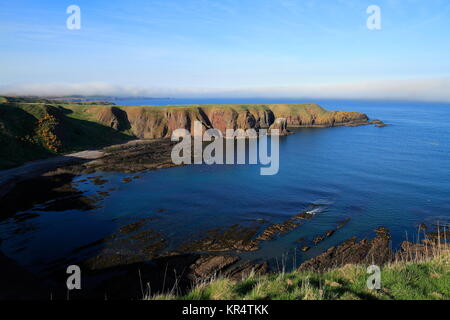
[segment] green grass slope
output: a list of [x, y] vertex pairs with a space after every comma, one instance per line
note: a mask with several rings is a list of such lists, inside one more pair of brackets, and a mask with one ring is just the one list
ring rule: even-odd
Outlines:
[[59, 154], [101, 147], [128, 140], [130, 136], [98, 123], [80, 118], [70, 110], [59, 105], [42, 103], [14, 102], [0, 103], [0, 169], [5, 169], [17, 166], [28, 161], [45, 158]]
[[381, 290], [369, 290], [366, 283], [369, 276], [366, 272], [366, 266], [356, 265], [347, 265], [324, 273], [302, 272], [279, 273], [259, 276], [253, 274], [241, 281], [235, 281], [225, 278], [220, 278], [207, 282], [198, 285], [187, 294], [183, 296], [177, 296], [170, 294], [150, 296], [146, 299], [216, 300], [368, 300], [372, 299], [391, 300], [435, 300], [450, 299], [450, 250], [443, 250], [432, 258], [420, 261], [404, 262], [397, 262], [381, 267]]

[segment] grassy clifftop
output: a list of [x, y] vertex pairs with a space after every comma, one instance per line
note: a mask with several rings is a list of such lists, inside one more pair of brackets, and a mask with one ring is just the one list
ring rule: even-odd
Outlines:
[[150, 296], [146, 299], [175, 299], [198, 300], [347, 300], [366, 300], [370, 299], [397, 300], [435, 300], [450, 299], [450, 250], [441, 250], [432, 257], [427, 259], [412, 261], [396, 261], [381, 268], [381, 290], [368, 290], [367, 285], [367, 280], [369, 276], [366, 271], [367, 266], [350, 264], [323, 273], [311, 272], [301, 272], [279, 273], [264, 275], [251, 275], [241, 281], [234, 281], [227, 278], [220, 278], [199, 284], [187, 294], [182, 296], [177, 296], [170, 294]]

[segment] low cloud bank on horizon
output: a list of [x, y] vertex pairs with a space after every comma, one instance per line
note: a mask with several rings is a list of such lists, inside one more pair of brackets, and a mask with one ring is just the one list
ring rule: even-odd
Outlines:
[[363, 82], [314, 84], [309, 85], [291, 86], [243, 88], [191, 88], [187, 87], [169, 88], [162, 88], [126, 85], [117, 85], [101, 82], [95, 82], [71, 84], [30, 84], [15, 86], [0, 86], [0, 95], [25, 96], [59, 97], [76, 95], [89, 96], [134, 97], [175, 98], [310, 98], [333, 99], [356, 99], [411, 100], [437, 102], [450, 102], [450, 77], [445, 78], [434, 78], [407, 80], [394, 80]]

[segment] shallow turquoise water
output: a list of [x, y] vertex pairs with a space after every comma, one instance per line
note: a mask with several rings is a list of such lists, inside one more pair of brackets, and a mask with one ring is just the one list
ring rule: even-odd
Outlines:
[[[346, 218], [352, 219], [347, 225], [306, 253], [296, 252], [296, 258], [298, 263], [352, 236], [364, 237], [371, 235], [374, 228], [385, 225], [392, 231], [394, 248], [405, 239], [416, 240], [418, 223], [448, 223], [450, 216], [450, 104], [409, 102], [320, 101], [322, 106], [328, 109], [365, 112], [371, 119], [380, 119], [391, 125], [382, 129], [371, 126], [316, 129], [299, 129], [295, 135], [281, 138], [280, 149], [280, 170], [276, 176], [259, 176], [260, 165], [196, 165], [139, 173], [140, 178], [124, 184], [121, 178], [136, 176], [119, 173], [93, 174], [109, 181], [103, 187], [81, 183], [77, 186], [88, 193], [113, 188], [117, 189], [100, 201], [101, 208], [89, 211], [46, 212], [29, 210], [36, 215], [27, 219], [19, 219], [23, 213], [0, 223], [1, 249], [6, 255], [31, 268], [42, 268], [51, 260], [74, 255], [74, 249], [115, 232], [121, 226], [144, 217], [157, 217], [151, 227], [164, 233], [168, 241], [168, 250], [175, 249], [184, 241], [202, 236], [206, 230], [238, 224], [245, 225], [264, 218], [261, 229], [271, 223], [284, 221], [293, 215], [313, 208], [313, 204], [321, 204], [315, 217], [293, 232], [272, 241], [264, 242], [259, 251], [241, 254], [250, 259], [276, 259], [298, 247], [298, 238], [311, 239], [335, 227], [338, 222]], [[244, 99], [236, 100], [173, 100], [123, 100], [115, 102], [123, 104], [150, 104], [155, 105], [197, 103], [260, 103], [287, 102], [283, 100]], [[84, 180], [87, 176], [79, 176], [74, 181]]]

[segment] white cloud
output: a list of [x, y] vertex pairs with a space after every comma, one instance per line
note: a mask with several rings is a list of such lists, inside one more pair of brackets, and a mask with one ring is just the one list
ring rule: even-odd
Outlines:
[[69, 84], [29, 84], [14, 86], [6, 86], [0, 87], [0, 94], [7, 95], [61, 96], [78, 95], [93, 96], [142, 97], [212, 97], [255, 98], [259, 97], [276, 98], [301, 98], [344, 99], [372, 99], [437, 101], [450, 102], [450, 76], [441, 78], [428, 78], [405, 80], [394, 80], [339, 83], [329, 83], [293, 86], [240, 88], [191, 88], [187, 87], [165, 88], [125, 85], [117, 85], [101, 82]]

